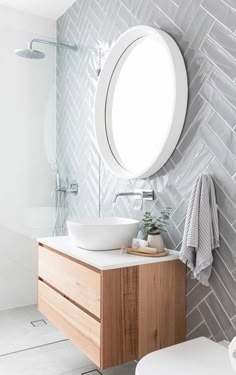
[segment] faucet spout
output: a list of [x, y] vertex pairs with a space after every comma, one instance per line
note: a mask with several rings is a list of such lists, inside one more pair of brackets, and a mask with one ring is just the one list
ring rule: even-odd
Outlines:
[[137, 198], [142, 199], [142, 193], [140, 192], [124, 192], [116, 194], [113, 200], [113, 203], [117, 203], [116, 202], [119, 197], [128, 196], [133, 196]]
[[116, 203], [117, 199], [120, 197], [128, 196], [132, 196], [136, 198], [136, 199], [147, 200], [154, 200], [154, 191], [152, 190], [136, 190], [132, 192], [123, 192], [116, 194], [113, 200], [113, 203]]

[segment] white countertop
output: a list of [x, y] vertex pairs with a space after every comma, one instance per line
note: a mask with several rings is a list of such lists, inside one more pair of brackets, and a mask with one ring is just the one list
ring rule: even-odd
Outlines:
[[174, 260], [179, 258], [177, 251], [171, 250], [168, 256], [164, 257], [145, 257], [132, 255], [125, 253], [122, 254], [120, 250], [99, 251], [95, 251], [85, 250], [77, 247], [72, 244], [67, 236], [61, 236], [59, 237], [38, 238], [38, 242], [49, 247], [69, 256], [73, 258], [81, 261], [101, 270], [106, 270], [140, 265], [147, 264], [163, 262]]

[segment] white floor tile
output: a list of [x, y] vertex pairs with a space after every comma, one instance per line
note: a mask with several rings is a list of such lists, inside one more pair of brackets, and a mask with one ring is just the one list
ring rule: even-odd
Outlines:
[[[130, 363], [104, 370], [99, 369], [94, 365], [89, 366], [85, 368], [80, 368], [65, 373], [62, 375], [81, 375], [87, 372], [89, 372], [89, 373], [85, 375], [99, 375], [99, 373], [103, 375], [135, 375], [136, 362], [130, 362]], [[92, 370], [96, 368], [99, 372]]]
[[[89, 371], [93, 371], [90, 375], [98, 375], [97, 368], [85, 355], [68, 340], [59, 342], [66, 339], [59, 331], [50, 324], [33, 327], [31, 322], [43, 319], [47, 321], [37, 310], [36, 306], [28, 306], [10, 310], [0, 311], [0, 375], [80, 375]], [[98, 369], [102, 375], [134, 375], [136, 365], [133, 361], [132, 363], [106, 370], [102, 370]]]
[[81, 368], [88, 368], [88, 366], [95, 368], [91, 361], [82, 353], [69, 341], [65, 341], [25, 351], [1, 357], [0, 358], [0, 375], [60, 375], [70, 373], [70, 371]]
[[[0, 355], [18, 351], [62, 340], [66, 338], [45, 319], [37, 310], [36, 306], [28, 306], [26, 307], [0, 311]], [[47, 323], [47, 325], [42, 325], [34, 328], [30, 321], [34, 321], [44, 319]]]

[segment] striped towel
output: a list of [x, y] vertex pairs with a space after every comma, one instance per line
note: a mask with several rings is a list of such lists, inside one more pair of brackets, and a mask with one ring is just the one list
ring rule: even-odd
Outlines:
[[214, 187], [212, 178], [208, 175], [202, 175], [196, 180], [191, 194], [186, 217], [182, 247], [180, 251], [180, 261], [185, 262], [192, 272], [192, 278], [196, 278], [198, 280], [204, 285], [209, 286], [208, 280], [210, 276], [212, 267], [213, 259], [212, 251], [219, 247], [219, 232], [216, 200]]

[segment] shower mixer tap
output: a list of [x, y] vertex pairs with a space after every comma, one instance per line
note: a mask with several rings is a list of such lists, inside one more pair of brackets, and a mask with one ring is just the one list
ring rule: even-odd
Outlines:
[[68, 194], [77, 195], [78, 193], [78, 184], [75, 182], [70, 183], [68, 187], [62, 186], [61, 185], [60, 181], [60, 177], [58, 173], [57, 172], [56, 179], [56, 192], [60, 192]]

